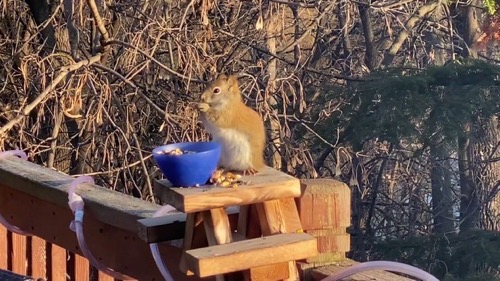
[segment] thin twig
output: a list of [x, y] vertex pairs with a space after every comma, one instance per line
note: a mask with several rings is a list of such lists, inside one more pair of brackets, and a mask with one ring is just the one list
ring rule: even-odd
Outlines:
[[317, 7], [317, 1], [314, 1], [314, 4], [308, 4], [299, 2], [295, 2], [282, 0], [270, 0], [270, 2], [278, 3], [279, 4], [283, 4], [285, 5], [298, 7], [305, 8], [313, 8]]
[[189, 80], [187, 81], [191, 82], [195, 82], [205, 84], [208, 82], [206, 81], [200, 80], [189, 77], [175, 71], [162, 63], [136, 46], [134, 46], [128, 43], [118, 40], [111, 40], [105, 43], [110, 44], [116, 44], [121, 45], [125, 47], [133, 49], [138, 52], [140, 53], [155, 63], [159, 66], [167, 71], [173, 75], [183, 79]]
[[101, 16], [100, 15], [96, 4], [94, 0], [87, 0], [87, 2], [92, 12], [93, 16], [95, 20], [96, 25], [99, 30], [99, 31], [103, 37], [103, 41], [105, 42], [109, 41], [109, 34], [107, 30], [104, 25], [104, 23]]
[[[162, 109], [154, 102], [142, 92], [138, 90], [137, 92], [140, 97], [142, 98], [150, 105], [160, 114], [166, 116], [166, 118], [172, 117], [183, 120], [188, 120], [188, 118], [183, 117], [179, 115], [167, 113]], [[144, 91], [146, 90], [145, 88], [141, 86], [137, 86], [134, 82], [128, 79], [116, 71], [112, 69], [101, 64], [94, 64], [93, 66], [109, 72], [116, 76], [127, 84], [135, 89], [140, 89]]]
[[151, 198], [154, 203], [154, 193], [152, 187], [151, 178], [150, 180], [148, 169], [145, 163], [145, 159], [142, 153], [142, 150], [140, 144], [141, 143], [138, 138], [132, 122], [128, 121], [130, 122], [127, 122], [132, 133], [132, 136], [134, 140], [137, 151], [139, 155], [139, 158], [141, 165], [148, 188], [148, 190], [150, 194], [150, 200]]
[[294, 49], [294, 47], [298, 45], [303, 40], [308, 37], [310, 32], [317, 28], [317, 27], [320, 23], [322, 18], [328, 14], [336, 5], [337, 1], [331, 1], [331, 2], [324, 10], [320, 15], [316, 17], [311, 25], [305, 30], [301, 36], [293, 41], [293, 43], [288, 46], [284, 49], [278, 52], [278, 54], [283, 54], [288, 52]]
[[75, 26], [73, 18], [74, 10], [74, 2], [71, 0], [63, 0], [64, 4], [64, 11], [66, 18], [66, 22], [68, 33], [70, 45], [71, 54], [75, 59], [78, 55], [79, 37], [79, 32], [77, 27]]
[[62, 67], [58, 74], [52, 81], [50, 85], [37, 97], [29, 104], [21, 110], [19, 114], [13, 119], [0, 128], [0, 138], [9, 130], [24, 119], [34, 108], [44, 100], [67, 75], [71, 72], [79, 69], [85, 66], [91, 65], [94, 63], [99, 61], [101, 57], [101, 53], [88, 59], [77, 62], [77, 63]]
[[56, 103], [54, 107], [55, 108], [54, 121], [54, 126], [52, 130], [51, 138], [50, 143], [50, 149], [47, 162], [47, 167], [52, 168], [54, 167], [57, 143], [60, 130], [61, 126], [62, 120], [64, 116], [62, 109], [60, 109], [58, 104]]
[[[129, 169], [142, 163], [144, 161], [139, 160], [124, 166], [105, 171], [95, 172], [81, 174], [75, 175], [72, 176], [84, 176], [82, 175], [91, 176], [102, 175], [111, 174], [123, 171], [124, 170]], [[142, 160], [146, 160], [152, 157], [154, 155], [150, 154], [152, 155], [145, 156]]]

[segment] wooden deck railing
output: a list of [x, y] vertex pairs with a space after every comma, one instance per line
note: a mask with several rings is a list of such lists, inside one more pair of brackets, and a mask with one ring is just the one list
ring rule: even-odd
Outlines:
[[65, 249], [50, 243], [37, 236], [26, 236], [10, 232], [2, 226], [0, 226], [0, 264], [0, 269], [5, 269], [23, 275], [29, 276], [36, 280], [41, 279], [56, 281], [65, 281], [69, 280], [82, 281], [92, 280], [107, 281], [113, 281], [113, 278], [101, 272], [97, 272], [91, 268], [88, 260], [80, 255], [69, 252]]
[[[94, 271], [80, 251], [75, 233], [68, 227], [74, 217], [68, 205], [67, 189], [72, 181], [72, 177], [14, 157], [0, 159], [0, 214], [13, 225], [37, 236], [26, 236], [10, 233], [0, 226], [0, 269], [6, 269], [18, 273], [52, 281], [67, 280], [115, 280], [105, 274]], [[193, 280], [202, 280], [194, 275], [187, 276], [179, 270], [179, 262], [182, 251], [178, 243], [169, 243], [183, 238], [186, 214], [180, 213], [173, 213], [161, 218], [150, 219], [161, 206], [91, 184], [81, 184], [77, 193], [83, 197], [85, 204], [84, 229], [87, 243], [94, 256], [107, 267], [131, 277], [129, 280], [164, 280], [153, 260], [148, 243], [162, 241], [159, 245], [160, 251], [168, 268], [176, 281]], [[319, 219], [307, 223], [308, 227], [304, 227], [304, 231], [318, 237], [318, 246], [322, 254], [315, 260], [303, 261], [311, 265], [301, 265], [302, 270], [310, 269], [315, 262], [324, 264], [332, 260], [345, 259], [345, 252], [349, 250], [349, 238], [345, 231], [349, 223], [350, 211], [350, 192], [346, 185], [332, 180], [303, 181], [303, 196], [297, 199], [301, 220], [314, 217]], [[236, 230], [238, 213], [236, 208], [229, 216], [231, 226]], [[203, 280], [214, 280], [214, 278], [203, 278]]]
[[[44, 270], [50, 281], [62, 280], [54, 276], [77, 275], [79, 280], [86, 280], [88, 268], [86, 261], [78, 256], [83, 254], [79, 248], [75, 233], [68, 227], [74, 217], [68, 205], [67, 189], [74, 178], [15, 157], [0, 158], [0, 212], [9, 223], [41, 238], [31, 238], [3, 232], [0, 246], [7, 249], [0, 249], [2, 260], [0, 268], [9, 269], [17, 273], [33, 274], [34, 270], [39, 271]], [[150, 218], [161, 206], [92, 184], [81, 184], [77, 192], [85, 201], [84, 232], [89, 249], [102, 264], [118, 272], [139, 280], [163, 280], [155, 264], [150, 251], [148, 242], [139, 235], [143, 233], [154, 236], [155, 225], [142, 229], [137, 220]], [[165, 258], [166, 264], [176, 280], [201, 280], [192, 276], [187, 277], [178, 270], [178, 262], [181, 252], [180, 248], [166, 243], [160, 243], [160, 249]], [[183, 237], [183, 222], [185, 215], [181, 213], [173, 213], [163, 218], [158, 224], [163, 226], [158, 228], [169, 234], [168, 240], [180, 239]], [[66, 251], [76, 254], [76, 258], [66, 254]]]

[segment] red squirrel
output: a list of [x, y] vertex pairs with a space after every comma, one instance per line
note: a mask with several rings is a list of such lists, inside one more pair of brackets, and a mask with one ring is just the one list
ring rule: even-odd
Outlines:
[[241, 172], [245, 175], [251, 175], [255, 174], [265, 166], [264, 155], [265, 144], [266, 140], [264, 123], [260, 115], [254, 110], [246, 105], [243, 101], [236, 75], [227, 76], [223, 74], [218, 76], [216, 80], [212, 82], [206, 87], [201, 96], [201, 101], [198, 105], [201, 120], [206, 130], [212, 136], [213, 140], [218, 142], [222, 145], [221, 156], [219, 166], [225, 169], [237, 172]]

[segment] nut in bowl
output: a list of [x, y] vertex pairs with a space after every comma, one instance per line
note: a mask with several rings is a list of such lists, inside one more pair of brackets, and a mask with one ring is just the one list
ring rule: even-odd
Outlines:
[[191, 187], [203, 185], [208, 181], [217, 167], [220, 158], [221, 150], [221, 145], [216, 142], [185, 142], [165, 145], [157, 147], [153, 150], [153, 157], [157, 165], [167, 180], [171, 182], [174, 187]]

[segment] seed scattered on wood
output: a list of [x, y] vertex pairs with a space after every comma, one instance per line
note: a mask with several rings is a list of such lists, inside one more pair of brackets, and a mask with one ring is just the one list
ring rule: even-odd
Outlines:
[[211, 183], [216, 186], [223, 187], [232, 188], [236, 188], [240, 185], [242, 185], [246, 184], [246, 183], [240, 180], [242, 176], [238, 174], [235, 174], [231, 172], [228, 172], [224, 173], [223, 170], [215, 170], [210, 179], [210, 183]]

